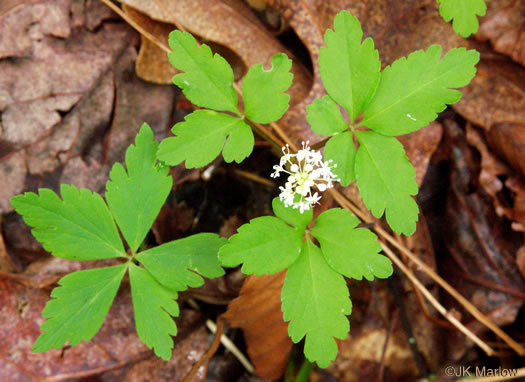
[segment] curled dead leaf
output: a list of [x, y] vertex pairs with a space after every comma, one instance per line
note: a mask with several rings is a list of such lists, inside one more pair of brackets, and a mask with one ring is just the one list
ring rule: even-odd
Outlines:
[[292, 347], [292, 342], [288, 336], [288, 324], [284, 322], [281, 310], [281, 291], [286, 272], [284, 271], [276, 274], [266, 276], [249, 276], [244, 283], [239, 296], [228, 305], [228, 309], [224, 316], [231, 326], [243, 329], [244, 336], [248, 347], [248, 353], [255, 367], [255, 373], [263, 379], [277, 379], [282, 376]]

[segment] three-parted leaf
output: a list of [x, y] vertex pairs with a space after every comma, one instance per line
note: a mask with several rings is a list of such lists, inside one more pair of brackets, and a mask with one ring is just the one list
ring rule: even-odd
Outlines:
[[347, 131], [346, 132], [336, 135], [328, 140], [325, 146], [324, 154], [325, 160], [331, 160], [338, 166], [333, 169], [333, 171], [338, 177], [339, 175], [341, 185], [348, 186], [351, 181], [355, 180], [355, 173], [354, 169], [356, 149], [353, 140], [353, 136], [351, 132]]
[[269, 123], [278, 120], [285, 113], [289, 106], [290, 95], [283, 93], [289, 88], [292, 83], [293, 75], [290, 71], [293, 62], [282, 52], [273, 56], [271, 69], [265, 71], [261, 64], [257, 64], [252, 66], [247, 73], [243, 81], [242, 89], [245, 115], [251, 120], [260, 123]]
[[294, 209], [289, 207], [285, 207], [283, 202], [277, 197], [272, 200], [272, 207], [274, 214], [285, 222], [301, 230], [305, 229], [311, 221], [313, 217], [313, 209], [308, 210], [300, 213], [299, 209]]
[[360, 147], [356, 155], [355, 166], [357, 184], [364, 203], [376, 218], [381, 217], [386, 209], [386, 219], [391, 228], [398, 233], [409, 235], [415, 231], [418, 214], [418, 206], [412, 196], [417, 194], [418, 188], [415, 179], [415, 170], [409, 161], [400, 142], [393, 137], [384, 136], [371, 131], [357, 131], [356, 135], [360, 143]]
[[301, 250], [303, 231], [291, 227], [278, 218], [269, 216], [252, 219], [249, 224], [245, 224], [238, 229], [238, 233], [229, 238], [229, 242], [219, 250], [219, 259], [224, 266], [233, 267], [243, 264], [241, 269], [243, 273], [259, 275], [276, 273], [286, 268], [296, 260]]
[[371, 282], [374, 277], [387, 278], [392, 274], [393, 270], [391, 262], [387, 257], [379, 254], [381, 247], [375, 234], [365, 228], [355, 228], [360, 221], [348, 211], [337, 208], [333, 208], [322, 213], [316, 220], [312, 233], [319, 242], [323, 255], [330, 266], [336, 271], [347, 277], [360, 280], [364, 277]]
[[326, 262], [319, 248], [307, 239], [298, 260], [289, 267], [281, 294], [283, 317], [285, 321], [290, 321], [288, 332], [293, 342], [297, 343], [306, 335], [304, 351], [307, 358], [321, 367], [327, 367], [336, 357], [338, 349], [334, 338], [343, 339], [347, 336], [350, 328], [346, 315], [350, 315], [352, 306], [347, 286], [343, 276], [333, 270]]
[[[253, 134], [248, 126], [242, 120], [229, 115], [208, 110], [198, 110], [185, 117], [185, 121], [176, 124], [171, 131], [177, 136], [165, 139], [161, 142], [157, 155], [158, 159], [172, 166], [185, 161], [186, 168], [196, 168], [205, 166], [214, 160], [224, 148], [223, 156], [227, 162], [235, 161], [240, 162], [251, 153], [253, 146]], [[225, 140], [229, 136], [228, 141], [225, 147]]]
[[441, 59], [442, 49], [440, 45], [433, 45], [426, 51], [420, 50], [395, 61], [392, 65], [383, 70], [379, 84], [372, 100], [365, 110], [361, 124], [382, 134], [396, 136], [412, 132], [426, 126], [437, 117], [437, 113], [443, 111], [447, 104], [453, 104], [460, 100], [461, 94], [456, 88], [460, 88], [468, 84], [476, 72], [475, 66], [479, 59], [479, 53], [474, 50], [467, 50], [463, 48], [453, 48]]
[[456, 33], [465, 38], [469, 37], [472, 34], [477, 32], [479, 24], [477, 16], [484, 16], [487, 8], [484, 0], [437, 0], [440, 5], [440, 14], [446, 22], [450, 22], [453, 18], [453, 27]]
[[154, 139], [152, 129], [144, 123], [135, 139], [135, 145], [131, 145], [127, 150], [125, 158], [127, 173], [121, 163], [115, 163], [110, 173], [110, 179], [106, 185], [107, 190], [105, 197], [112, 213], [116, 220], [123, 235], [132, 251], [136, 251], [145, 238], [167, 197], [172, 187], [172, 177], [168, 176], [169, 168], [156, 165], [156, 155], [158, 144]]
[[351, 123], [362, 112], [370, 100], [379, 81], [380, 63], [378, 53], [371, 38], [367, 38], [361, 43], [363, 33], [359, 21], [347, 11], [342, 11], [337, 14], [334, 20], [334, 30], [327, 29], [324, 40], [326, 45], [320, 49], [319, 58], [319, 67], [322, 80], [327, 92], [333, 99], [347, 110], [350, 117]]
[[35, 342], [33, 348], [33, 352], [44, 352], [50, 349], [57, 349], [61, 347], [68, 341], [70, 346], [78, 345], [82, 340], [90, 340], [99, 330], [108, 312], [117, 292], [122, 279], [126, 271], [126, 264], [122, 265], [75, 272], [63, 277], [59, 282], [60, 286], [53, 289], [51, 295], [52, 299], [47, 303], [42, 313], [43, 317], [49, 319], [41, 325], [42, 333]]
[[199, 47], [194, 37], [189, 33], [176, 30], [169, 34], [169, 45], [172, 51], [168, 56], [171, 64], [177, 69], [183, 72], [174, 76], [173, 81], [177, 86], [181, 88], [185, 96], [194, 104], [202, 107], [239, 114], [237, 106], [237, 95], [233, 85], [234, 78], [232, 68], [224, 58], [218, 54], [213, 54], [209, 46], [203, 44]]
[[348, 127], [341, 113], [337, 104], [328, 96], [324, 96], [320, 98], [316, 98], [312, 104], [306, 106], [307, 115], [306, 118], [313, 131], [320, 135], [329, 136], [346, 130]]
[[187, 289], [189, 287], [198, 287], [204, 284], [204, 280], [200, 275], [210, 278], [220, 277], [224, 275], [224, 271], [220, 264], [217, 256], [219, 249], [228, 241], [212, 233], [201, 233], [192, 236], [163, 244], [140, 253], [136, 258], [160, 283], [169, 288], [180, 291]]
[[115, 224], [108, 208], [103, 199], [97, 194], [87, 189], [78, 189], [71, 185], [60, 185], [62, 200], [50, 189], [39, 189], [39, 195], [30, 192], [10, 198], [11, 204], [29, 226], [33, 227], [32, 234], [43, 246], [46, 251], [50, 252], [55, 256], [75, 260], [87, 260], [104, 259], [125, 256], [125, 251]]
[[177, 335], [177, 328], [172, 317], [178, 316], [179, 312], [179, 307], [175, 300], [177, 297], [177, 292], [164, 287], [155, 280], [148, 271], [133, 264], [130, 264], [129, 273], [136, 328], [139, 337], [148, 347], [153, 349], [156, 355], [167, 361], [171, 358], [171, 353], [173, 346], [173, 341], [171, 337]]

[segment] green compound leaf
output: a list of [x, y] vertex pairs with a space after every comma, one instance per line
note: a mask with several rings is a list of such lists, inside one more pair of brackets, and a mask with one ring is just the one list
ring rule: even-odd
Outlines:
[[167, 361], [171, 358], [173, 343], [171, 336], [176, 336], [177, 332], [177, 327], [172, 317], [178, 316], [179, 312], [178, 304], [174, 301], [177, 297], [177, 292], [164, 287], [155, 280], [148, 271], [131, 263], [129, 273], [136, 328], [139, 337], [148, 347], [153, 349], [155, 354], [161, 358]]
[[393, 273], [392, 262], [386, 257], [379, 254], [381, 247], [375, 234], [365, 228], [354, 228], [359, 224], [359, 220], [348, 211], [337, 208], [333, 208], [322, 213], [316, 220], [312, 233], [319, 242], [324, 256], [328, 264], [336, 271], [347, 277], [360, 280], [364, 277], [371, 282], [374, 277], [387, 278]]
[[343, 131], [347, 129], [348, 127], [342, 116], [338, 106], [329, 96], [322, 96], [324, 97], [315, 99], [313, 103], [306, 106], [307, 115], [306, 118], [313, 131], [320, 135], [326, 136], [330, 136]]
[[70, 346], [78, 345], [82, 340], [88, 341], [98, 332], [110, 308], [126, 270], [126, 264], [117, 266], [74, 272], [62, 278], [59, 282], [60, 286], [53, 289], [51, 295], [52, 299], [47, 303], [42, 313], [43, 317], [49, 319], [41, 325], [42, 333], [36, 341], [33, 347], [33, 352], [44, 352], [50, 349], [57, 349], [61, 347], [68, 341]]
[[136, 258], [159, 282], [168, 288], [179, 291], [183, 291], [189, 287], [195, 288], [204, 285], [204, 280], [200, 275], [210, 278], [220, 277], [224, 275], [224, 271], [220, 265], [217, 255], [220, 247], [226, 244], [227, 240], [212, 233], [201, 233], [189, 237], [163, 244], [157, 247], [152, 248], [138, 254]]
[[343, 339], [347, 336], [350, 328], [348, 319], [344, 316], [351, 313], [352, 306], [347, 286], [343, 276], [333, 270], [326, 262], [319, 248], [307, 239], [298, 260], [289, 267], [281, 294], [283, 315], [284, 321], [290, 321], [288, 332], [293, 342], [297, 343], [306, 335], [304, 351], [307, 358], [321, 367], [327, 367], [336, 357], [338, 349], [334, 338]]
[[250, 120], [260, 123], [269, 123], [280, 119], [289, 107], [290, 95], [283, 93], [292, 85], [293, 74], [289, 72], [292, 66], [292, 62], [284, 53], [280, 53], [273, 56], [272, 61], [272, 68], [266, 71], [261, 64], [254, 65], [250, 68], [243, 81], [242, 89], [243, 93], [244, 109], [245, 114]]
[[487, 8], [484, 0], [437, 0], [440, 5], [440, 14], [446, 22], [450, 22], [453, 18], [453, 27], [456, 33], [465, 38], [469, 37], [472, 34], [477, 32], [479, 25], [477, 16], [484, 16]]
[[360, 147], [356, 155], [355, 164], [356, 179], [359, 190], [365, 204], [376, 218], [380, 218], [386, 209], [386, 221], [395, 232], [410, 235], [415, 232], [418, 215], [418, 206], [412, 196], [417, 194], [418, 188], [415, 179], [416, 174], [415, 170], [409, 161], [401, 144], [397, 139], [381, 135], [371, 131], [357, 131], [356, 135], [360, 143]]
[[363, 33], [359, 21], [347, 11], [342, 11], [337, 14], [334, 20], [334, 31], [328, 29], [325, 34], [325, 41], [326, 47], [320, 47], [319, 66], [322, 80], [328, 94], [348, 111], [351, 122], [362, 112], [370, 100], [378, 83], [380, 71], [379, 53], [375, 50], [373, 40], [367, 37], [361, 45]]
[[290, 207], [285, 207], [283, 202], [277, 197], [272, 200], [272, 208], [276, 216], [284, 221], [300, 230], [304, 230], [308, 225], [311, 221], [313, 217], [313, 209], [308, 210], [301, 214], [299, 209], [294, 209]]
[[33, 227], [32, 234], [43, 246], [46, 251], [51, 252], [54, 256], [74, 260], [91, 260], [124, 257], [125, 253], [117, 228], [108, 208], [103, 199], [97, 194], [87, 189], [78, 189], [71, 185], [60, 185], [62, 200], [50, 189], [39, 189], [39, 195], [30, 192], [10, 198], [11, 204], [29, 226]]
[[228, 244], [224, 245], [219, 251], [219, 259], [224, 266], [233, 267], [243, 264], [241, 269], [243, 273], [259, 275], [276, 273], [286, 268], [296, 260], [301, 250], [303, 231], [292, 228], [278, 218], [269, 216], [256, 218], [251, 220], [249, 224], [245, 224], [238, 229], [238, 233], [232, 236], [229, 240]]
[[395, 61], [392, 65], [383, 70], [376, 93], [364, 112], [364, 117], [360, 124], [383, 134], [392, 136], [401, 135], [415, 131], [427, 125], [436, 118], [438, 113], [444, 110], [447, 104], [453, 104], [460, 100], [461, 94], [456, 88], [460, 88], [468, 84], [476, 72], [475, 66], [479, 59], [479, 53], [474, 50], [467, 50], [463, 48], [452, 48], [441, 60], [442, 48], [438, 45], [433, 45], [426, 51], [420, 50]]
[[144, 123], [135, 139], [135, 145], [131, 145], [127, 150], [125, 159], [127, 170], [119, 163], [115, 163], [110, 173], [110, 179], [107, 183], [106, 200], [114, 217], [117, 222], [124, 237], [133, 253], [135, 253], [146, 236], [166, 199], [172, 187], [172, 179], [169, 175], [169, 168], [156, 166], [156, 154], [158, 142], [154, 140], [153, 132], [147, 124]]
[[333, 171], [341, 180], [340, 182], [342, 186], [348, 186], [351, 181], [355, 180], [354, 164], [355, 162], [356, 149], [353, 140], [352, 133], [347, 131], [341, 134], [336, 135], [328, 140], [325, 146], [324, 155], [326, 160], [331, 160], [338, 166], [333, 169]]
[[[176, 165], [184, 161], [187, 168], [196, 168], [205, 166], [217, 158], [224, 146], [225, 152], [223, 156], [228, 163], [234, 160], [239, 163], [252, 152], [254, 139], [251, 130], [242, 120], [229, 115], [208, 110], [197, 110], [185, 117], [185, 121], [176, 124], [171, 131], [177, 136], [165, 139], [161, 142], [157, 155], [158, 159], [171, 166]], [[230, 136], [225, 147], [225, 139]]]
[[177, 31], [170, 32], [169, 39], [169, 45], [172, 51], [168, 54], [170, 62], [175, 68], [183, 72], [174, 76], [173, 81], [177, 86], [181, 88], [185, 96], [194, 104], [203, 107], [223, 111], [229, 111], [239, 115], [237, 95], [233, 86], [234, 78], [232, 69], [226, 60], [218, 54], [213, 55], [210, 48], [204, 44], [199, 47], [194, 37], [190, 33]]

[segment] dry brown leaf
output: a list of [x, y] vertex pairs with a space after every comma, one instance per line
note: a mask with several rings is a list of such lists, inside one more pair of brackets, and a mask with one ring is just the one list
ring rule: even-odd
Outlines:
[[[516, 176], [515, 172], [500, 160], [494, 153], [489, 150], [481, 132], [477, 129], [467, 124], [466, 135], [467, 141], [478, 149], [481, 155], [481, 170], [479, 176], [479, 183], [492, 198], [497, 216], [506, 216], [509, 220], [513, 221], [512, 228], [516, 231], [525, 231], [525, 184]], [[515, 160], [513, 148], [521, 146], [519, 140], [509, 143], [510, 150], [506, 151], [507, 156]], [[513, 200], [509, 200], [510, 197], [501, 197], [503, 191], [508, 191], [509, 189], [513, 195]], [[504, 131], [504, 126], [499, 128], [497, 138], [501, 137], [501, 131]], [[489, 138], [491, 134], [486, 134]]]
[[[165, 51], [161, 49], [149, 39], [141, 34], [141, 47], [135, 65], [137, 75], [146, 81], [161, 84], [171, 84], [173, 76], [177, 73], [176, 69], [170, 64]], [[153, 20], [146, 15], [123, 3], [123, 10], [136, 22], [156, 38], [161, 43], [168, 47], [168, 37], [170, 32], [175, 29], [173, 25]]]
[[[368, 294], [363, 295], [365, 289], [361, 282], [351, 282], [350, 289], [354, 307], [351, 317], [351, 333], [344, 341], [339, 341], [339, 353], [337, 358], [327, 370], [339, 380], [347, 382], [374, 381], [379, 380], [378, 375], [385, 341], [388, 337], [388, 343], [383, 361], [385, 372], [386, 380], [393, 381], [400, 380], [404, 381], [413, 380], [418, 373], [418, 369], [405, 332], [399, 319], [395, 320], [394, 313], [399, 309], [392, 303], [391, 293], [386, 283], [377, 283]], [[443, 344], [439, 336], [439, 331], [435, 325], [424, 316], [413, 292], [402, 295], [407, 316], [419, 349], [429, 366], [435, 366]], [[392, 323], [396, 324], [389, 334], [389, 327]]]
[[9, 203], [9, 199], [17, 194], [21, 193], [24, 189], [27, 170], [26, 167], [26, 157], [24, 151], [20, 151], [15, 153], [8, 155], [3, 158], [0, 158], [0, 184], [2, 185], [0, 188], [0, 214], [11, 212], [13, 209]]
[[156, 139], [161, 140], [165, 137], [172, 126], [172, 117], [177, 91], [174, 86], [160, 86], [142, 81], [135, 74], [134, 65], [137, 55], [135, 48], [130, 46], [123, 53], [113, 68], [115, 75], [115, 86], [116, 90], [114, 112], [110, 130], [106, 137], [104, 158], [106, 162], [111, 163], [122, 160], [126, 149], [133, 141], [141, 126], [145, 122], [149, 124], [154, 131]]
[[15, 272], [19, 269], [18, 268], [12, 259], [7, 251], [3, 238], [1, 231], [0, 232], [0, 272]]
[[482, 60], [477, 66], [477, 73], [469, 85], [462, 89], [462, 99], [452, 107], [467, 120], [488, 130], [494, 125], [505, 122], [525, 125], [525, 85], [521, 83], [525, 78], [525, 69], [517, 65], [510, 65], [501, 60]]
[[487, 139], [489, 144], [494, 151], [499, 154], [517, 171], [525, 178], [525, 124], [519, 124], [503, 123], [501, 124], [497, 124], [491, 127], [487, 134]]
[[512, 214], [509, 218], [516, 222], [512, 224], [512, 228], [516, 231], [525, 232], [525, 183], [519, 178], [514, 177], [506, 180], [505, 185], [513, 192], [514, 196], [514, 201], [512, 210]]
[[[81, 29], [70, 35], [70, 30], [61, 34], [53, 28], [69, 28], [69, 18], [57, 20], [57, 15], [70, 14], [69, 2], [42, 1], [36, 4], [15, 8], [0, 20], [0, 24], [4, 29], [2, 35], [23, 36], [30, 38], [30, 44], [20, 51], [27, 57], [22, 60], [1, 60], [0, 65], [0, 111], [2, 115], [2, 131], [0, 137], [1, 144], [14, 150], [26, 145], [31, 144], [51, 133], [53, 128], [62, 120], [60, 112], [67, 112], [88, 92], [97, 85], [99, 79], [112, 65], [120, 53], [129, 43], [129, 39], [132, 33], [126, 25], [104, 24], [95, 34]], [[21, 33], [12, 25], [7, 22], [12, 17], [16, 17], [18, 12], [29, 12], [32, 16], [42, 14], [41, 18], [27, 20], [31, 26], [31, 33]], [[3, 55], [18, 55], [14, 50]], [[49, 22], [46, 15], [53, 15]], [[51, 36], [60, 36], [60, 40]]]
[[[451, 160], [452, 168], [451, 184], [447, 202], [446, 223], [443, 227], [443, 235], [450, 257], [442, 259], [441, 268], [447, 271], [442, 274], [458, 291], [472, 302], [498, 325], [505, 325], [514, 321], [518, 310], [523, 303], [525, 284], [516, 267], [515, 260], [516, 251], [522, 244], [521, 235], [511, 231], [508, 222], [496, 215], [493, 209], [490, 196], [481, 188], [475, 186], [478, 166], [476, 157], [467, 146], [463, 132], [455, 125], [447, 122], [447, 132], [453, 152]], [[482, 330], [477, 321], [472, 323], [474, 330]]]
[[522, 246], [518, 251], [516, 255], [516, 260], [518, 267], [523, 277], [525, 277], [525, 246]]
[[[31, 353], [31, 346], [40, 333], [39, 326], [42, 322], [41, 311], [48, 299], [48, 291], [26, 287], [16, 282], [0, 279], [0, 351], [0, 381], [44, 381], [48, 378], [63, 378], [59, 380], [73, 380], [77, 378], [107, 378], [111, 380], [128, 381], [142, 380], [147, 375], [149, 380], [162, 381], [180, 380], [189, 370], [194, 362], [204, 354], [208, 345], [207, 334], [204, 328], [196, 331], [195, 321], [199, 320], [198, 314], [192, 311], [183, 310], [180, 317], [177, 321], [179, 332], [171, 361], [167, 363], [155, 357], [139, 339], [135, 331], [130, 293], [129, 289], [118, 294], [102, 327], [92, 340], [73, 347], [49, 351], [45, 353]], [[199, 382], [204, 379], [201, 372]]]
[[508, 55], [515, 61], [525, 66], [525, 2], [518, 0], [492, 0], [487, 2], [487, 11], [486, 16], [480, 19], [480, 27], [475, 37], [483, 42], [489, 40], [495, 51]]
[[263, 379], [277, 379], [282, 376], [292, 347], [292, 342], [288, 336], [288, 324], [284, 323], [281, 308], [281, 291], [286, 272], [284, 271], [279, 273], [267, 276], [249, 276], [241, 289], [240, 296], [231, 302], [224, 316], [232, 327], [242, 328], [248, 348], [248, 353], [255, 367], [255, 373]]

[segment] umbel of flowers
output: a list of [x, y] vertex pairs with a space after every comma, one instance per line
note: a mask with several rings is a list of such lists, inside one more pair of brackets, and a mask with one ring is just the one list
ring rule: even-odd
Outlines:
[[295, 209], [299, 209], [301, 213], [308, 210], [318, 203], [321, 197], [315, 189], [321, 192], [333, 187], [333, 183], [341, 180], [332, 172], [333, 168], [337, 167], [337, 163], [332, 165], [332, 160], [324, 161], [322, 155], [319, 151], [313, 150], [309, 147], [309, 141], [302, 141], [302, 148], [296, 154], [290, 153], [288, 144], [282, 148], [283, 154], [278, 165], [273, 166], [274, 171], [271, 175], [272, 178], [277, 178], [282, 173], [289, 174], [285, 186], [279, 186], [281, 192], [279, 197], [286, 207], [292, 206]]

